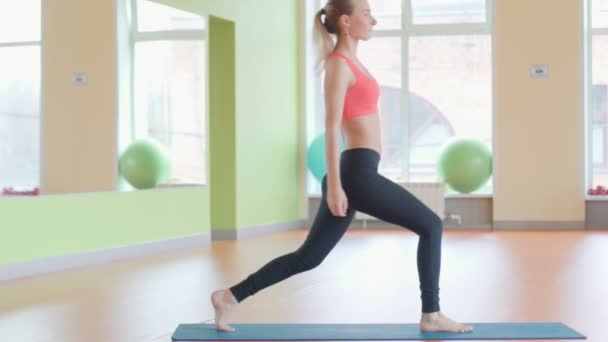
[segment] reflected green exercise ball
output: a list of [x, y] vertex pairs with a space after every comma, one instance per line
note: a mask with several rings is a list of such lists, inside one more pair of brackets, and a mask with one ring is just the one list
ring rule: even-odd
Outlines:
[[490, 149], [481, 141], [470, 138], [454, 138], [445, 143], [441, 151], [437, 164], [437, 170], [442, 181], [448, 185], [453, 189], [461, 193], [470, 193], [476, 191], [486, 183], [492, 174], [492, 155]]
[[130, 144], [120, 157], [119, 162], [119, 172], [131, 185], [137, 189], [146, 189], [155, 188], [157, 184], [168, 180], [171, 174], [171, 160], [167, 148], [155, 140], [149, 139], [139, 139]]
[[[323, 133], [315, 138], [308, 148], [307, 158], [307, 162], [308, 168], [315, 178], [320, 182], [321, 182], [327, 171], [325, 144], [326, 144], [325, 133]], [[339, 142], [339, 149], [341, 153], [344, 149], [344, 145], [342, 137], [340, 137]]]

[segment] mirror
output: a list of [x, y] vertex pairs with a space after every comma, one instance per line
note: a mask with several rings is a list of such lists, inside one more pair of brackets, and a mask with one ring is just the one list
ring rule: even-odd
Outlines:
[[[0, 4], [0, 107], [0, 198], [76, 193], [140, 190], [184, 186], [200, 186], [208, 183], [208, 18], [150, 0], [118, 0], [116, 13], [96, 10], [95, 5], [74, 0], [51, 2], [39, 0], [24, 0], [14, 4]], [[10, 11], [1, 8], [10, 5]]]

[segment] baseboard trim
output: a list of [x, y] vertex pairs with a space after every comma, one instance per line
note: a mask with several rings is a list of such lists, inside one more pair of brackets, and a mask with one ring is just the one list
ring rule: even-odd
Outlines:
[[585, 230], [585, 221], [493, 221], [493, 228], [496, 230], [555, 230], [561, 230], [565, 231], [570, 230]]
[[[369, 219], [365, 220], [355, 219], [351, 224], [349, 229], [391, 229], [400, 230], [405, 229], [404, 227], [387, 222], [382, 220], [374, 219]], [[443, 223], [445, 224], [443, 226], [445, 230], [492, 230], [492, 225], [490, 224], [457, 225]]]
[[600, 225], [587, 225], [587, 230], [608, 230], [608, 225], [602, 224]]
[[[563, 231], [593, 229], [601, 230], [603, 228], [586, 226], [584, 221], [497, 221], [490, 224], [476, 224], [470, 225], [466, 224], [456, 225], [444, 222], [444, 229], [449, 230], [486, 230], [490, 231], [495, 230], [519, 230], [523, 231], [542, 230], [550, 231], [551, 230], [558, 230]], [[350, 227], [356, 229], [403, 229], [403, 227], [380, 220], [376, 219], [361, 220], [355, 219], [352, 223]]]
[[242, 227], [237, 229], [233, 228], [229, 229], [213, 228], [211, 237], [212, 241], [237, 240], [274, 233], [279, 232], [301, 229], [306, 227], [306, 220], [298, 220], [269, 224], [255, 225], [257, 226]]
[[128, 259], [171, 251], [192, 248], [211, 243], [211, 233], [203, 233], [189, 236], [157, 241], [146, 242], [137, 244], [61, 256], [51, 257], [37, 260], [13, 263], [12, 264], [0, 265], [0, 281], [4, 281], [39, 275], [75, 268]]
[[608, 230], [608, 224], [587, 224], [586, 227], [587, 230], [602, 230], [600, 231]]

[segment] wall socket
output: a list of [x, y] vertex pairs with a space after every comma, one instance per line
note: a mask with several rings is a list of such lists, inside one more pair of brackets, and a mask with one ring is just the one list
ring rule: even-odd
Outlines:
[[72, 75], [72, 85], [77, 86], [84, 86], [88, 84], [88, 77], [86, 73], [82, 72], [74, 72]]
[[460, 225], [462, 224], [462, 219], [461, 215], [456, 214], [452, 213], [448, 213], [445, 218], [446, 223]]
[[530, 65], [530, 76], [533, 78], [548, 78], [549, 76], [549, 66], [546, 64], [534, 64]]

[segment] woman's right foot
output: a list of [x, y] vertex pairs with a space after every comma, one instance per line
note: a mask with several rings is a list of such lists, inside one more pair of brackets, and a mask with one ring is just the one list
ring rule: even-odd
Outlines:
[[430, 313], [423, 313], [421, 319], [420, 323], [420, 327], [421, 331], [426, 332], [445, 332], [464, 333], [468, 333], [473, 331], [473, 327], [458, 323], [447, 317], [440, 311]]
[[231, 312], [233, 308], [238, 302], [229, 289], [222, 290], [214, 291], [211, 295], [211, 301], [215, 310], [215, 322], [216, 330], [221, 331], [233, 332], [236, 330], [227, 323], [227, 315]]

